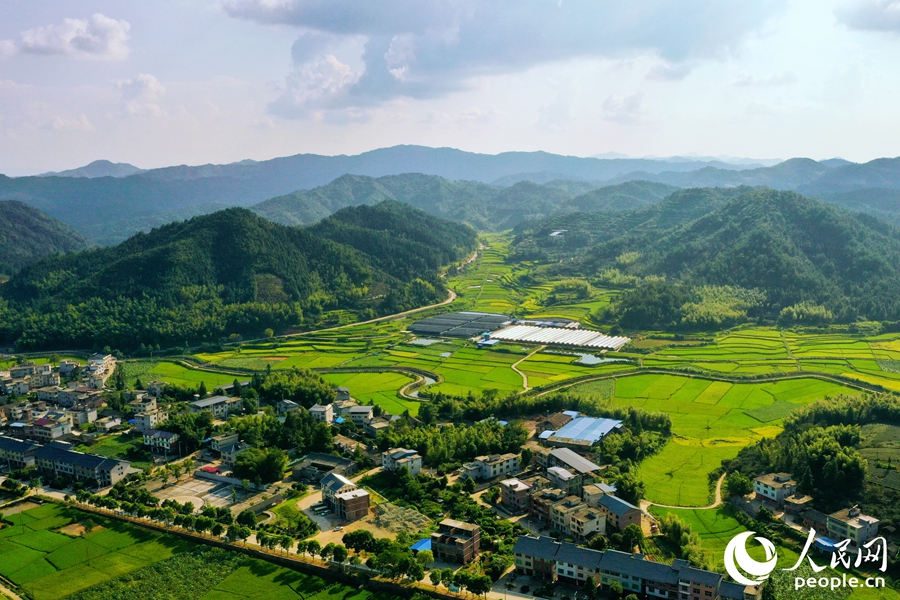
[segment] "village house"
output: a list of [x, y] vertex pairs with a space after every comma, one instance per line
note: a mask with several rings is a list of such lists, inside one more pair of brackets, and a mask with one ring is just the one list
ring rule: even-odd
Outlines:
[[481, 533], [478, 525], [450, 519], [444, 519], [438, 525], [438, 530], [431, 534], [431, 542], [432, 550], [435, 560], [460, 564], [467, 564], [473, 561], [479, 552]]
[[797, 484], [788, 473], [772, 473], [759, 476], [754, 479], [754, 491], [757, 498], [774, 505], [778, 507], [782, 507], [786, 498], [792, 495], [796, 492]]
[[74, 451], [71, 444], [54, 441], [40, 448], [35, 454], [35, 461], [36, 465], [42, 473], [53, 476], [59, 475], [80, 481], [96, 480], [100, 487], [108, 487], [114, 485], [126, 476], [130, 468], [129, 462]]
[[531, 486], [515, 478], [501, 481], [499, 485], [501, 493], [501, 504], [513, 514], [519, 514], [527, 511], [529, 505]]
[[216, 419], [225, 419], [232, 414], [239, 413], [242, 409], [242, 399], [238, 397], [228, 397], [220, 395], [193, 401], [189, 403], [191, 413], [197, 413], [206, 410], [211, 411]]
[[323, 422], [330, 425], [334, 419], [334, 408], [332, 404], [321, 405], [317, 403], [312, 406], [309, 410], [310, 415], [316, 422]]
[[639, 508], [611, 494], [606, 494], [599, 498], [597, 508], [605, 517], [608, 525], [619, 531], [624, 530], [628, 525], [633, 524], [641, 526], [642, 514]]
[[837, 511], [828, 515], [827, 520], [827, 532], [832, 539], [838, 542], [845, 539], [849, 539], [852, 545], [858, 548], [877, 536], [879, 519], [862, 514], [857, 505], [853, 507]]
[[396, 448], [385, 451], [382, 455], [382, 466], [383, 470], [393, 472], [402, 467], [406, 467], [411, 476], [417, 475], [421, 470], [423, 461], [422, 457], [417, 451], [403, 448]]
[[464, 464], [461, 468], [463, 478], [472, 478], [478, 480], [485, 480], [492, 479], [496, 477], [513, 473], [519, 471], [519, 465], [520, 459], [518, 454], [509, 453], [501, 455], [488, 455], [476, 457], [473, 462]]
[[18, 439], [5, 436], [0, 436], [0, 466], [4, 466], [10, 471], [27, 468], [35, 465], [35, 455], [40, 446], [32, 441]]
[[143, 432], [143, 444], [149, 448], [155, 454], [168, 454], [177, 450], [177, 443], [179, 440], [179, 435], [176, 433], [151, 429]]

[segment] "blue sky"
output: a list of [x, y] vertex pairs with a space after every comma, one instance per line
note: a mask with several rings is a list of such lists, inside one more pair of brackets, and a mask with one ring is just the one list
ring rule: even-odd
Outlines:
[[684, 154], [867, 159], [899, 155], [900, 113], [895, 107], [900, 93], [900, 0], [817, 0], [734, 2], [703, 0], [620, 2], [592, 0], [436, 0], [156, 0], [149, 2], [2, 0], [0, 10], [0, 173], [18, 175], [75, 167], [101, 157], [147, 167], [270, 158], [298, 153], [347, 154], [398, 144], [449, 146], [474, 151], [538, 150], [584, 156], [616, 151], [634, 156]]

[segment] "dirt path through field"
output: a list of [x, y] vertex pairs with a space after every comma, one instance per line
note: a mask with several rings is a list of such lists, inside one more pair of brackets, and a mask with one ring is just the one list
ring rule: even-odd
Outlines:
[[723, 503], [722, 494], [722, 488], [725, 477], [725, 474], [721, 475], [716, 484], [714, 501], [711, 505], [703, 507], [666, 505], [666, 504], [657, 503], [646, 500], [641, 500], [640, 505], [641, 509], [645, 512], [652, 505], [664, 508], [678, 509], [707, 510], [718, 508]]
[[519, 364], [520, 364], [535, 354], [546, 348], [546, 346], [542, 345], [537, 348], [533, 351], [518, 361], [511, 365], [511, 369], [517, 373], [522, 377], [523, 381], [523, 386], [525, 392], [531, 389], [528, 383], [528, 378], [526, 374], [517, 368]]

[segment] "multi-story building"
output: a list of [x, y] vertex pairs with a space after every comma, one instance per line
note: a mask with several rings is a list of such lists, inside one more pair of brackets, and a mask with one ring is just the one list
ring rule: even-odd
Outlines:
[[762, 593], [761, 586], [745, 586], [726, 581], [721, 574], [692, 567], [686, 561], [678, 559], [669, 564], [648, 560], [642, 555], [635, 555], [614, 550], [600, 551], [582, 548], [570, 543], [560, 543], [548, 537], [521, 536], [514, 547], [516, 571], [522, 574], [582, 585], [590, 578], [597, 584], [608, 588], [614, 582], [618, 582], [626, 594], [633, 593], [664, 600], [760, 600]]
[[827, 529], [829, 536], [838, 541], [849, 539], [852, 545], [858, 547], [877, 537], [879, 519], [862, 514], [857, 506], [852, 507], [829, 514], [827, 518]]
[[533, 493], [532, 494], [529, 507], [529, 514], [535, 517], [540, 521], [544, 523], [551, 523], [551, 508], [554, 504], [563, 500], [567, 497], [566, 492], [557, 488], [546, 488]]
[[310, 416], [317, 422], [323, 422], [330, 425], [334, 419], [334, 408], [332, 404], [321, 405], [317, 403], [310, 408], [309, 411]]
[[291, 412], [296, 412], [300, 410], [300, 405], [292, 400], [287, 399], [283, 399], [278, 402], [276, 406], [278, 414], [285, 414]]
[[518, 454], [509, 453], [501, 455], [488, 455], [476, 457], [473, 462], [463, 465], [462, 470], [463, 477], [468, 477], [479, 480], [487, 480], [519, 471], [520, 458]]
[[152, 452], [159, 454], [168, 454], [177, 450], [177, 443], [179, 440], [179, 435], [176, 433], [151, 429], [143, 432], [143, 441], [144, 445], [150, 448]]
[[365, 490], [358, 488], [335, 494], [333, 500], [333, 504], [336, 515], [346, 521], [354, 521], [367, 516], [369, 511], [370, 499], [369, 493]]
[[402, 467], [406, 467], [411, 476], [415, 476], [421, 471], [422, 465], [422, 457], [417, 451], [403, 448], [393, 448], [382, 453], [382, 466], [383, 470], [392, 472]]
[[439, 523], [437, 531], [431, 534], [431, 541], [432, 551], [436, 560], [461, 564], [467, 564], [476, 558], [480, 548], [480, 527], [477, 525], [450, 519], [445, 519]]
[[529, 498], [531, 486], [515, 478], [502, 480], [499, 484], [501, 492], [501, 504], [508, 510], [514, 514], [522, 513], [527, 511], [529, 504]]
[[35, 455], [40, 446], [31, 441], [23, 440], [5, 436], [0, 436], [0, 467], [5, 467], [10, 471], [26, 468], [35, 465]]
[[754, 481], [754, 489], [757, 499], [766, 501], [779, 507], [783, 506], [785, 498], [789, 497], [796, 492], [797, 484], [788, 473], [772, 473], [759, 476]]
[[360, 428], [364, 427], [365, 423], [374, 418], [374, 406], [357, 406], [350, 407], [347, 413], [352, 422], [358, 427]]
[[94, 408], [88, 408], [74, 408], [66, 409], [64, 414], [68, 417], [73, 427], [77, 427], [81, 425], [92, 423], [96, 421], [98, 417], [98, 411]]
[[593, 508], [597, 507], [600, 499], [603, 495], [610, 494], [614, 495], [616, 491], [616, 487], [602, 482], [598, 482], [583, 486], [582, 491], [582, 497], [586, 504]]
[[35, 374], [38, 370], [34, 362], [26, 362], [21, 364], [11, 367], [9, 371], [10, 376], [15, 379], [21, 379]]
[[611, 494], [606, 494], [599, 498], [597, 508], [606, 518], [607, 525], [621, 531], [631, 524], [641, 525], [642, 514], [639, 508]]
[[350, 401], [351, 399], [350, 390], [346, 387], [336, 387], [335, 390], [335, 397], [336, 401]]
[[96, 480], [100, 487], [110, 487], [125, 477], [130, 467], [129, 462], [74, 451], [71, 444], [67, 444], [60, 442], [51, 442], [38, 450], [35, 454], [35, 463], [41, 472], [50, 475], [60, 475], [80, 481]]
[[129, 401], [129, 407], [133, 413], [137, 414], [156, 411], [158, 408], [158, 402], [156, 397], [148, 394], [140, 394], [136, 399]]
[[574, 474], [571, 470], [560, 467], [551, 467], [547, 469], [547, 477], [553, 487], [565, 490], [569, 494], [578, 494], [582, 488], [582, 478], [580, 474]]
[[580, 508], [568, 516], [567, 525], [568, 531], [574, 538], [582, 540], [587, 539], [598, 533], [605, 534], [606, 530], [606, 518], [598, 510], [590, 508], [582, 503]]
[[133, 415], [134, 424], [137, 432], [142, 433], [153, 430], [167, 419], [167, 414], [158, 409], [154, 409], [143, 412], [140, 412]]
[[221, 447], [220, 450], [222, 464], [230, 467], [235, 464], [238, 456], [242, 453], [246, 451], [251, 447], [249, 444], [241, 442], [235, 442]]
[[197, 400], [190, 402], [191, 412], [195, 413], [207, 410], [211, 411], [216, 418], [226, 418], [232, 414], [242, 411], [242, 399], [238, 397], [213, 396], [208, 398]]
[[67, 375], [73, 371], [80, 366], [78, 362], [73, 360], [64, 359], [60, 361], [59, 370], [60, 375]]
[[363, 427], [365, 434], [373, 439], [377, 439], [378, 434], [390, 427], [390, 422], [382, 417], [377, 417], [367, 421]]
[[239, 441], [239, 434], [234, 431], [233, 431], [217, 435], [212, 437], [210, 447], [213, 450], [217, 452], [221, 452], [223, 448], [231, 445]]
[[122, 425], [122, 421], [120, 417], [108, 416], [99, 419], [95, 421], [95, 425], [98, 431], [105, 434], [119, 429]]
[[323, 501], [330, 506], [332, 510], [336, 510], [336, 504], [335, 497], [340, 494], [351, 491], [356, 490], [357, 486], [345, 476], [335, 473], [330, 473], [321, 480], [321, 486]]
[[71, 433], [72, 429], [72, 424], [70, 420], [66, 418], [55, 419], [47, 418], [40, 418], [26, 424], [23, 433], [25, 437], [36, 440], [42, 443], [47, 443], [60, 438]]

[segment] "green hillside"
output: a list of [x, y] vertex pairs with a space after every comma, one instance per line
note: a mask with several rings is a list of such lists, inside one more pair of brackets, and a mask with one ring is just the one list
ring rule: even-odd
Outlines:
[[[445, 295], [436, 273], [443, 260], [448, 261], [475, 248], [473, 231], [410, 209], [393, 223], [390, 237], [373, 214], [398, 216], [398, 208], [390, 205], [358, 218], [350, 208], [339, 222], [354, 226], [357, 240], [378, 239], [380, 244], [359, 249], [331, 240], [321, 232], [274, 224], [245, 209], [230, 209], [168, 225], [131, 238], [117, 246], [47, 258], [22, 270], [0, 289], [8, 305], [0, 326], [0, 341], [18, 343], [21, 347], [114, 345], [129, 349], [140, 343], [167, 344], [216, 340], [229, 334], [260, 335], [266, 327], [278, 330], [315, 324], [324, 311], [349, 308], [364, 317], [393, 312], [437, 301]], [[429, 231], [439, 235], [452, 231], [453, 239], [436, 242], [429, 262], [415, 255], [409, 240], [425, 245]], [[392, 256], [391, 273], [375, 265], [384, 264], [383, 256]], [[337, 239], [341, 228], [336, 225], [327, 231]]]
[[[609, 316], [626, 326], [647, 328], [726, 323], [749, 313], [791, 323], [823, 323], [834, 319], [845, 322], [859, 319], [900, 320], [900, 230], [872, 216], [856, 213], [791, 192], [782, 192], [761, 188], [683, 190], [651, 208], [624, 214], [570, 215], [522, 227], [515, 244], [516, 256], [552, 260], [563, 254], [576, 259], [553, 268], [563, 274], [578, 274], [631, 284], [664, 280], [623, 295]], [[727, 318], [697, 316], [721, 310], [730, 314]], [[685, 307], [694, 314], [689, 320], [683, 320]], [[552, 231], [568, 230], [551, 238]]]
[[15, 201], [0, 201], [0, 274], [9, 275], [47, 255], [88, 249], [92, 244], [72, 228], [42, 212], [21, 202]]

